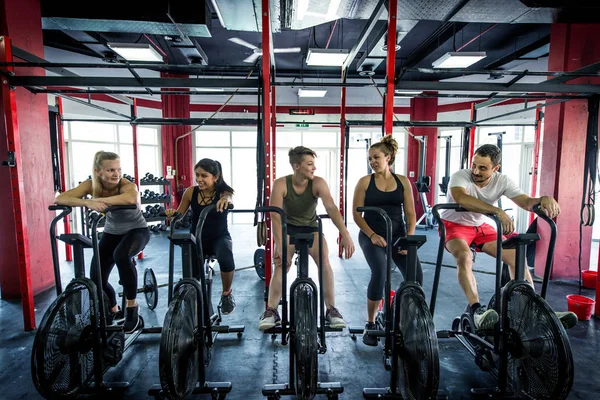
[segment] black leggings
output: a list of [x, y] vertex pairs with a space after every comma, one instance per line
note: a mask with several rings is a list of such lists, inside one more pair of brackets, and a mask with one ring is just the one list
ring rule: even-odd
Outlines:
[[[120, 280], [127, 300], [135, 300], [137, 293], [137, 270], [131, 258], [144, 249], [150, 238], [149, 228], [138, 228], [130, 231], [123, 235], [117, 235], [104, 233], [99, 243], [100, 268], [101, 272], [103, 289], [108, 297], [109, 305], [109, 309], [117, 305], [117, 300], [115, 291], [108, 279], [115, 263], [118, 269]], [[90, 277], [98, 285], [98, 278], [96, 275], [94, 266], [95, 260], [93, 256]]]
[[234, 260], [232, 250], [232, 239], [228, 234], [217, 238], [203, 239], [202, 242], [203, 257], [211, 256], [215, 256], [219, 264], [219, 268], [221, 272], [231, 272], [235, 270]]
[[[386, 249], [372, 244], [371, 240], [361, 231], [359, 234], [359, 244], [371, 270], [371, 278], [368, 286], [367, 297], [369, 300], [378, 301], [382, 299], [386, 277]], [[392, 251], [392, 259], [399, 269], [405, 280], [407, 269], [407, 256], [400, 254], [396, 251]], [[417, 256], [417, 281], [422, 285], [423, 279], [423, 275], [420, 262]]]

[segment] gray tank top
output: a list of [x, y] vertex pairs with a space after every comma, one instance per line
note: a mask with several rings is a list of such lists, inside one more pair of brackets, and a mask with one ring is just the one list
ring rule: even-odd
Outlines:
[[[120, 210], [108, 213], [105, 222], [104, 232], [115, 235], [123, 235], [134, 229], [147, 228], [147, 223], [140, 209], [132, 209], [130, 210]], [[121, 184], [119, 181], [117, 194], [120, 194], [120, 188]]]

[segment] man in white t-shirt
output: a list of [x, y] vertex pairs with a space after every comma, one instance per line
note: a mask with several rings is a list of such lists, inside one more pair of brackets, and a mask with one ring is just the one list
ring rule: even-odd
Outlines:
[[[498, 319], [497, 312], [480, 304], [475, 277], [472, 270], [472, 253], [470, 247], [473, 243], [477, 251], [481, 251], [493, 257], [496, 255], [496, 229], [485, 222], [486, 218], [484, 214], [495, 214], [501, 222], [504, 236], [514, 232], [514, 221], [501, 209], [494, 206], [502, 196], [506, 196], [523, 209], [531, 211], [534, 205], [539, 204], [549, 217], [554, 218], [560, 214], [560, 208], [556, 200], [549, 196], [543, 196], [539, 198], [532, 198], [525, 194], [509, 177], [498, 172], [500, 167], [501, 151], [496, 145], [487, 144], [478, 148], [474, 155], [471, 169], [464, 169], [452, 174], [449, 184], [448, 203], [459, 203], [464, 208], [473, 212], [459, 212], [452, 210], [442, 210], [441, 215], [446, 231], [446, 249], [456, 258], [458, 281], [467, 298], [470, 312], [473, 314], [476, 330], [492, 329]], [[577, 320], [575, 313], [565, 312], [556, 313], [566, 329], [576, 326]], [[502, 251], [503, 262], [510, 266], [510, 274], [514, 279], [515, 257], [515, 249]], [[525, 278], [533, 285], [533, 280], [527, 268], [525, 268]]]

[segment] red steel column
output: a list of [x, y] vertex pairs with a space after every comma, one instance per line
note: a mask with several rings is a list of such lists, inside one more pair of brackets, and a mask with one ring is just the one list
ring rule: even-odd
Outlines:
[[388, 0], [388, 19], [387, 42], [386, 77], [386, 87], [384, 129], [385, 135], [391, 135], [393, 131], [394, 97], [395, 89], [395, 66], [396, 48], [395, 50], [396, 40], [397, 12], [397, 0]]
[[[345, 165], [345, 145], [346, 111], [346, 87], [341, 87], [341, 98], [340, 121], [340, 169], [339, 208], [340, 212], [344, 217], [344, 209], [345, 205], [344, 201]], [[343, 253], [342, 240], [341, 234], [339, 234], [338, 243], [338, 257], [342, 257]]]
[[[261, 0], [262, 10], [262, 63], [263, 93], [263, 125], [265, 141], [265, 164], [266, 168], [265, 175], [265, 198], [268, 205], [270, 202], [270, 197], [271, 187], [274, 181], [273, 170], [273, 154], [275, 150], [273, 143], [273, 133], [271, 129], [271, 64], [270, 43], [271, 39], [270, 22], [270, 15], [269, 0]], [[270, 214], [267, 213], [265, 221], [267, 228], [267, 238], [265, 246], [265, 282], [267, 293], [271, 277], [273, 240]]]
[[[2, 159], [4, 163], [7, 152], [15, 158], [9, 161], [9, 164], [0, 168], [8, 168], [10, 175], [10, 184], [12, 203], [12, 213], [8, 206], [4, 209], [9, 213], [5, 221], [11, 218], [14, 222], [16, 241], [16, 256], [25, 330], [28, 331], [36, 328], [32, 284], [31, 284], [29, 236], [25, 205], [25, 188], [21, 148], [21, 141], [17, 116], [16, 92], [11, 89], [6, 77], [2, 77], [0, 83], [0, 113], [4, 118], [4, 123], [0, 125], [0, 132], [6, 139], [6, 152], [2, 152]], [[6, 36], [0, 38], [0, 62], [13, 62], [10, 39]], [[12, 72], [12, 67], [6, 69]]]
[[[541, 133], [542, 117], [543, 113], [541, 107], [536, 110], [536, 123], [534, 141], [533, 155], [532, 178], [531, 186], [530, 197], [537, 197], [537, 187], [539, 163], [540, 148], [541, 138]], [[535, 213], [529, 213], [529, 226], [535, 218]]]
[[[543, 168], [541, 172], [539, 195], [549, 195], [554, 197], [561, 206], [561, 214], [556, 220], [558, 233], [553, 265], [552, 278], [563, 279], [579, 279], [579, 245], [580, 211], [583, 190], [584, 158], [588, 119], [587, 100], [571, 100], [565, 103], [553, 105], [545, 108], [544, 128], [544, 139], [542, 145]], [[600, 61], [600, 40], [592, 39], [600, 37], [600, 24], [553, 24], [551, 27], [548, 71], [572, 71]], [[542, 239], [536, 244], [535, 274], [542, 277], [546, 259], [549, 230], [546, 224], [540, 222], [537, 229]], [[590, 264], [592, 227], [582, 227], [581, 264], [583, 270], [588, 269]], [[598, 84], [598, 78], [586, 77], [573, 80], [565, 84]]]
[[[62, 97], [56, 97], [55, 100], [56, 107], [58, 108], [58, 114], [56, 124], [57, 124], [59, 157], [60, 169], [61, 189], [63, 192], [67, 190], [66, 179], [66, 153], [64, 135], [64, 125], [62, 119], [63, 114]], [[72, 252], [72, 246], [65, 243], [65, 249], [66, 261], [73, 261]], [[65, 234], [69, 234], [71, 232], [70, 227], [70, 216], [68, 215], [63, 218], [64, 224], [64, 230]]]
[[276, 169], [276, 128], [277, 124], [276, 119], [277, 110], [276, 103], [276, 86], [271, 87], [272, 95], [272, 101], [271, 105], [272, 109], [272, 135], [271, 140], [272, 146], [271, 144], [272, 154], [272, 167], [271, 169], [272, 173], [273, 181], [277, 178]]
[[[134, 181], [137, 187], [139, 192], [141, 193], [141, 189], [139, 176], [138, 165], [138, 145], [137, 128], [138, 128], [137, 124], [132, 124], [132, 132], [133, 150], [134, 172], [133, 170], [134, 176]], [[137, 118], [137, 99], [133, 97], [133, 104], [131, 107], [131, 115], [133, 118]], [[143, 259], [143, 249], [138, 255], [138, 259]]]

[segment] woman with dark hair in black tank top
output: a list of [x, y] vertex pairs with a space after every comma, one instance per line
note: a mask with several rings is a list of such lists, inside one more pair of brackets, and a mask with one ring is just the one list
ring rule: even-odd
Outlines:
[[[385, 210], [392, 221], [392, 235], [394, 243], [399, 237], [414, 234], [416, 223], [416, 216], [410, 181], [405, 176], [393, 174], [389, 169], [393, 165], [398, 147], [396, 141], [388, 134], [380, 142], [371, 146], [369, 150], [369, 161], [373, 174], [362, 177], [356, 186], [353, 204], [353, 218], [360, 229], [359, 238], [359, 244], [370, 268], [372, 273], [367, 292], [367, 323], [365, 329], [377, 329], [374, 322], [378, 307], [383, 297], [383, 293], [386, 276], [386, 225], [382, 217], [374, 212], [358, 213], [356, 209], [362, 206], [372, 206], [379, 207]], [[392, 259], [406, 278], [407, 259], [406, 251], [392, 251]], [[377, 338], [373, 336], [363, 335], [363, 341], [367, 346], [377, 346]], [[422, 269], [419, 261], [417, 261], [417, 280], [422, 284]], [[403, 209], [406, 220], [406, 226], [403, 217]]]
[[166, 210], [166, 214], [170, 217], [176, 212], [184, 215], [190, 206], [192, 210], [192, 222], [190, 230], [195, 234], [200, 212], [209, 205], [215, 204], [218, 212], [211, 212], [207, 216], [201, 238], [204, 255], [215, 255], [219, 264], [223, 289], [220, 303], [222, 314], [231, 314], [235, 307], [235, 301], [231, 290], [235, 267], [232, 250], [232, 240], [228, 230], [227, 217], [227, 206], [231, 204], [234, 191], [223, 179], [221, 164], [217, 161], [205, 158], [199, 161], [194, 167], [197, 186], [186, 189], [181, 202], [177, 210]]

